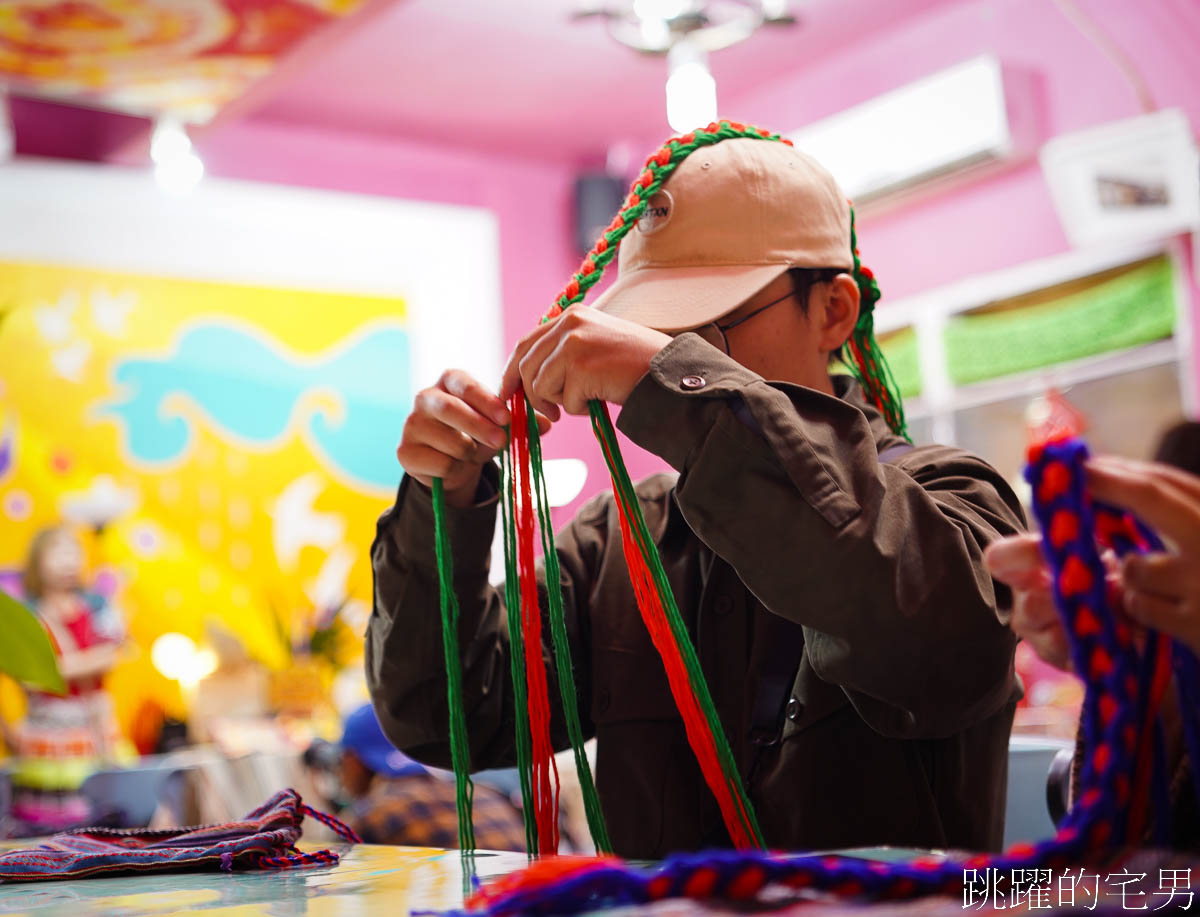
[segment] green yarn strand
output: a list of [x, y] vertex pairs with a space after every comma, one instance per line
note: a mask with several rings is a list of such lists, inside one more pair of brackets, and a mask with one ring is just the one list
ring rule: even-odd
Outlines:
[[630, 511], [633, 535], [640, 551], [648, 563], [674, 638], [685, 664], [691, 684], [712, 734], [726, 782], [738, 800], [745, 815], [743, 824], [760, 849], [765, 849], [765, 844], [753, 805], [747, 794], [689, 634], [677, 606], [656, 545], [650, 535], [637, 496], [620, 452], [615, 432], [603, 404], [593, 400], [589, 405], [593, 429], [602, 444], [615, 488]]
[[454, 587], [452, 554], [445, 517], [445, 501], [442, 478], [434, 478], [432, 488], [436, 557], [437, 561], [443, 642], [447, 676], [447, 703], [449, 708], [451, 757], [455, 776], [459, 842], [463, 865], [464, 888], [468, 888], [475, 871], [473, 853], [476, 845], [472, 817], [474, 787], [470, 777], [470, 763], [469, 742], [463, 698], [461, 660], [459, 652], [458, 631], [460, 611]]
[[603, 813], [585, 749], [578, 709], [578, 699], [566, 626], [561, 586], [561, 572], [555, 547], [549, 501], [545, 483], [541, 447], [536, 415], [531, 404], [528, 409], [529, 438], [531, 470], [543, 547], [548, 613], [562, 706], [568, 734], [572, 748], [589, 828], [598, 853], [611, 853], [612, 849]]
[[851, 336], [855, 345], [864, 357], [865, 366], [859, 366], [857, 361], [842, 359], [861, 384], [869, 401], [879, 406], [886, 422], [893, 431], [911, 442], [907, 427], [903, 403], [889, 365], [874, 335], [874, 309], [881, 296], [880, 288], [872, 272], [861, 264], [857, 242], [854, 207], [850, 207], [851, 247], [853, 255], [853, 275], [860, 290], [860, 307], [859, 316]]
[[531, 857], [539, 850], [531, 780], [532, 758], [525, 666], [524, 645], [521, 628], [519, 587], [516, 563], [516, 546], [515, 513], [512, 482], [512, 471], [506, 450], [500, 454], [502, 472], [500, 506], [505, 566], [505, 595], [515, 727], [515, 745], [522, 800], [527, 852]]

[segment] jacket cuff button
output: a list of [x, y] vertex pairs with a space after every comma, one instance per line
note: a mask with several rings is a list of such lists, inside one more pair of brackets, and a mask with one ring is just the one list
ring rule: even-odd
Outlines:
[[687, 375], [681, 378], [681, 386], [686, 389], [695, 390], [702, 388], [706, 385], [706, 380], [702, 377], [698, 375]]

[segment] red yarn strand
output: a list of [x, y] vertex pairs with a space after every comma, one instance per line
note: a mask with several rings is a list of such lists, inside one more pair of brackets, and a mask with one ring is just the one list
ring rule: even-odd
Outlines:
[[[618, 481], [613, 478], [613, 491], [617, 503], [624, 553], [639, 610], [654, 645], [662, 658], [671, 691], [684, 723], [686, 733], [705, 779], [717, 802], [734, 845], [739, 849], [755, 849], [758, 845], [746, 828], [750, 818], [729, 787], [721, 765], [713, 736], [690, 682], [687, 669], [671, 630], [650, 570], [634, 536], [630, 509], [625, 501]], [[608, 458], [608, 445], [601, 441]]]
[[528, 695], [529, 723], [531, 735], [531, 782], [540, 853], [547, 856], [557, 853], [559, 840], [558, 825], [559, 780], [550, 737], [550, 710], [548, 685], [542, 646], [542, 631], [534, 548], [536, 519], [532, 493], [526, 400], [524, 393], [519, 390], [509, 402], [513, 420], [510, 428], [515, 512], [518, 541], [517, 559]]
[[1151, 785], [1150, 774], [1154, 758], [1154, 727], [1171, 678], [1171, 656], [1170, 639], [1165, 635], [1160, 633], [1155, 636], [1155, 662], [1147, 705], [1142, 723], [1132, 786], [1138, 795], [1131, 807], [1126, 839], [1133, 845], [1140, 844], [1148, 810], [1151, 805], [1149, 798]]

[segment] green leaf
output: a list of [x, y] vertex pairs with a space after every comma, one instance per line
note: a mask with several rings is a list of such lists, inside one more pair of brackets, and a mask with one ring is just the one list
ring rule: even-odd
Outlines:
[[60, 695], [66, 693], [66, 685], [58, 669], [55, 652], [47, 634], [34, 614], [26, 607], [0, 590], [0, 633], [5, 637], [0, 643], [0, 671], [9, 675], [18, 681]]

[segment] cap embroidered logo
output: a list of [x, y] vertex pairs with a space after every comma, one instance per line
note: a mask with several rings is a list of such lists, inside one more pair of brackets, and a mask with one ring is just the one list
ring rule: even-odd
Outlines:
[[659, 190], [648, 202], [644, 212], [637, 222], [637, 228], [642, 233], [648, 235], [661, 230], [669, 221], [674, 208], [674, 202], [669, 192], [665, 190]]

